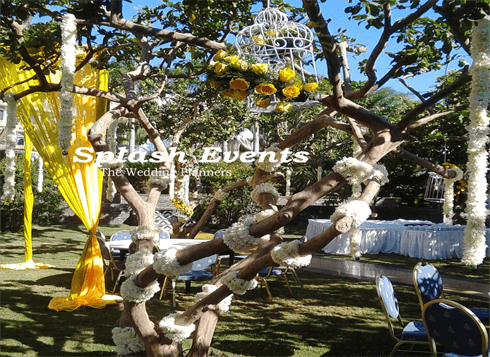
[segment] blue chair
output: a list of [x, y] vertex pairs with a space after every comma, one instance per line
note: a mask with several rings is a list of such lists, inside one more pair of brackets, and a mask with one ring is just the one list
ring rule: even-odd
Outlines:
[[[131, 240], [131, 236], [129, 231], [120, 231], [115, 233], [110, 237], [110, 241], [125, 240]], [[128, 250], [122, 249], [123, 250], [116, 249], [112, 249], [114, 250], [111, 250], [112, 255], [120, 260], [124, 260], [127, 254], [128, 254]]]
[[469, 309], [458, 303], [444, 299], [438, 299], [428, 302], [424, 307], [422, 317], [430, 342], [431, 353], [433, 357], [437, 356], [436, 342], [451, 352], [443, 355], [445, 357], [489, 356], [488, 345], [488, 335], [484, 325]]
[[[393, 356], [398, 349], [403, 344], [410, 344], [412, 348], [416, 345], [428, 345], [428, 338], [426, 334], [424, 326], [422, 322], [410, 322], [406, 325], [404, 324], [400, 315], [398, 302], [391, 281], [385, 275], [378, 275], [376, 278], [376, 285], [378, 297], [381, 304], [382, 310], [386, 318], [391, 337], [396, 341], [396, 343], [389, 356]], [[397, 319], [402, 328], [401, 336], [400, 338], [396, 336], [393, 324], [391, 319]]]
[[[189, 295], [191, 291], [191, 281], [203, 281], [210, 280], [214, 277], [213, 273], [208, 271], [208, 269], [212, 269], [217, 259], [217, 254], [210, 256], [194, 261], [192, 266], [192, 270], [185, 274], [181, 275], [176, 279], [171, 281], [172, 285], [172, 298], [173, 306], [176, 306], [175, 299], [175, 281], [177, 280], [185, 282], [186, 292]], [[170, 281], [166, 276], [163, 284], [160, 295], [160, 300], [165, 296], [167, 283]]]
[[[444, 299], [443, 284], [442, 279], [437, 269], [431, 264], [425, 262], [423, 263], [419, 263], [414, 267], [413, 274], [413, 281], [422, 312], [425, 304], [436, 299]], [[488, 309], [469, 309], [481, 320], [488, 321], [490, 313]]]
[[293, 297], [292, 290], [291, 290], [289, 282], [287, 278], [287, 272], [289, 271], [287, 267], [269, 267], [271, 268], [266, 268], [260, 271], [257, 276], [256, 278], [259, 282], [259, 283], [265, 287], [268, 295], [269, 301], [272, 301], [272, 296], [269, 289], [266, 279], [270, 277], [271, 276], [281, 276], [285, 279], [286, 285], [288, 289], [290, 297]]
[[159, 238], [160, 239], [170, 239], [170, 234], [166, 231], [162, 231], [162, 233], [160, 233]]

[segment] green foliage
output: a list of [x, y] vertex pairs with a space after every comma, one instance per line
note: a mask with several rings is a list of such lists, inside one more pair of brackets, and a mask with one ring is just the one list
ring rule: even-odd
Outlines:
[[[33, 215], [32, 218], [34, 223], [42, 225], [48, 225], [58, 222], [60, 205], [63, 199], [55, 184], [44, 167], [44, 172], [43, 189], [41, 193], [36, 191], [38, 173], [37, 169], [38, 165], [37, 159], [32, 166], [32, 180], [34, 199]], [[15, 188], [15, 197], [13, 202], [8, 202], [4, 200], [1, 203], [1, 224], [3, 230], [6, 226], [15, 231], [19, 229], [23, 224], [24, 198], [24, 172], [23, 167], [24, 154], [16, 154], [16, 161]], [[5, 167], [5, 158], [0, 159], [0, 181], [3, 186]]]
[[[201, 205], [195, 210], [195, 215], [198, 217], [202, 215], [214, 193], [225, 186], [245, 179], [253, 174], [254, 170], [251, 166], [241, 162], [226, 163], [224, 162], [216, 163], [204, 163], [200, 165], [199, 170], [203, 175], [199, 175], [204, 192], [209, 195], [201, 201]], [[251, 188], [248, 184], [237, 189], [232, 190], [227, 198], [221, 202], [219, 207], [212, 216], [211, 223], [221, 227], [227, 227], [238, 220], [239, 217], [253, 209], [254, 205], [250, 198]]]

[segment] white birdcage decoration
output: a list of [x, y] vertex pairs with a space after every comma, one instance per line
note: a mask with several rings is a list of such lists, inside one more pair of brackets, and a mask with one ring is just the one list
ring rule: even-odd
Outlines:
[[443, 177], [433, 172], [429, 172], [429, 177], [427, 183], [426, 190], [424, 196], [424, 200], [426, 201], [438, 203], [444, 202], [444, 195], [445, 185]]
[[[314, 36], [311, 30], [307, 26], [289, 20], [286, 14], [275, 8], [271, 8], [268, 1], [267, 7], [257, 15], [253, 25], [246, 27], [239, 32], [235, 41], [235, 45], [239, 57], [257, 63], [266, 63], [271, 71], [277, 73], [282, 69], [289, 67], [300, 74], [304, 83], [306, 76], [312, 76], [318, 82], [314, 53]], [[274, 105], [267, 108], [258, 108], [249, 102], [249, 106], [252, 111], [261, 112], [269, 112], [274, 110]], [[306, 70], [304, 66], [311, 66], [311, 70]]]

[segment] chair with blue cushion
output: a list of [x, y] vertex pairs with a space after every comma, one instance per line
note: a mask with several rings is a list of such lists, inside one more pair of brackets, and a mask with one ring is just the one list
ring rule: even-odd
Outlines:
[[[422, 311], [423, 311], [424, 305], [428, 302], [437, 299], [444, 299], [443, 285], [442, 278], [437, 269], [431, 264], [425, 262], [423, 263], [419, 263], [414, 267], [413, 274], [413, 281]], [[489, 317], [489, 309], [469, 309], [481, 320], [488, 321]]]
[[[400, 346], [404, 344], [410, 344], [412, 348], [416, 345], [428, 345], [428, 340], [423, 323], [421, 322], [410, 322], [406, 325], [404, 324], [400, 315], [398, 302], [391, 281], [385, 275], [377, 275], [376, 280], [377, 294], [387, 321], [389, 330], [391, 336], [396, 342], [396, 343], [389, 356], [393, 356]], [[396, 336], [393, 324], [392, 319], [397, 319], [402, 328], [401, 336], [400, 338]]]
[[443, 357], [464, 357], [473, 356], [486, 357], [489, 355], [488, 346], [488, 334], [483, 323], [469, 309], [458, 303], [444, 299], [435, 299], [424, 306], [422, 317], [429, 338], [432, 357], [437, 357], [436, 342], [451, 352], [443, 355]]
[[[125, 240], [131, 240], [131, 236], [129, 231], [120, 231], [115, 233], [110, 237], [110, 241]], [[111, 254], [112, 252], [113, 257], [117, 258], [120, 260], [124, 260], [128, 252], [128, 250], [122, 249], [123, 250], [115, 249], [111, 249]]]
[[268, 295], [269, 301], [272, 301], [272, 296], [269, 289], [266, 279], [270, 277], [271, 276], [282, 276], [285, 280], [287, 288], [289, 292], [290, 297], [293, 297], [292, 291], [290, 287], [289, 280], [288, 282], [287, 276], [288, 268], [284, 269], [281, 267], [269, 267], [271, 268], [266, 268], [262, 270], [258, 273], [256, 277], [260, 284], [264, 286], [266, 289]]
[[[191, 281], [202, 281], [211, 280], [213, 277], [213, 273], [208, 271], [209, 269], [213, 269], [214, 263], [215, 265], [217, 258], [217, 254], [210, 256], [194, 261], [192, 266], [192, 270], [185, 274], [181, 275], [175, 280], [171, 280], [172, 286], [172, 296], [173, 306], [176, 306], [175, 299], [175, 281], [177, 280], [185, 282], [186, 292], [189, 295], [191, 291]], [[163, 284], [160, 295], [160, 300], [165, 296], [168, 279], [166, 276]]]

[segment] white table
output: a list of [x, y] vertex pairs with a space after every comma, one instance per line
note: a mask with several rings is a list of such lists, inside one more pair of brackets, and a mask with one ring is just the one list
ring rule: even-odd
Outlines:
[[[172, 247], [179, 249], [185, 248], [185, 247], [198, 244], [209, 241], [210, 240], [204, 239], [190, 239], [172, 238], [170, 239], [160, 239], [159, 243], [158, 245], [159, 249], [166, 249]], [[115, 240], [111, 241], [104, 242], [109, 249], [128, 250], [130, 245], [133, 242], [130, 240]]]
[[[402, 235], [400, 245], [400, 254], [412, 257], [427, 259], [428, 260], [439, 259], [462, 258], [463, 254], [463, 248], [464, 232], [465, 226], [459, 225], [451, 226], [440, 224], [427, 227], [424, 229], [406, 229]], [[486, 256], [490, 256], [490, 229], [486, 229], [485, 232], [487, 247]]]
[[[396, 253], [400, 253], [400, 244], [403, 231], [408, 227], [405, 225], [428, 225], [433, 223], [429, 221], [411, 220], [406, 220], [400, 219], [393, 221], [370, 220], [363, 223], [360, 228], [361, 239], [360, 246], [360, 250], [361, 254]], [[325, 253], [348, 255], [350, 254], [349, 239], [349, 233], [345, 233], [338, 236], [323, 249]], [[331, 221], [327, 219], [310, 219], [305, 235], [309, 240], [321, 233], [331, 225]]]

